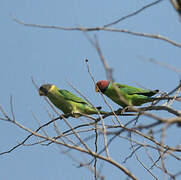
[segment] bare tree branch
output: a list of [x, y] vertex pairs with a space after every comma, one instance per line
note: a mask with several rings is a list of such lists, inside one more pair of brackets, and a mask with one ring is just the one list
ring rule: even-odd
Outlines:
[[175, 46], [181, 48], [181, 44], [169, 39], [168, 38], [161, 35], [155, 34], [151, 34], [140, 32], [136, 32], [124, 29], [111, 28], [101, 27], [86, 28], [82, 27], [77, 27], [73, 28], [73, 27], [70, 28], [58, 26], [52, 25], [53, 26], [46, 25], [34, 24], [26, 23], [17, 19], [15, 16], [11, 15], [14, 21], [25, 26], [30, 27], [40, 28], [47, 29], [52, 29], [68, 31], [84, 31], [82, 32], [91, 31], [103, 31], [112, 32], [125, 33], [127, 34], [141, 37], [150, 38], [163, 41]]

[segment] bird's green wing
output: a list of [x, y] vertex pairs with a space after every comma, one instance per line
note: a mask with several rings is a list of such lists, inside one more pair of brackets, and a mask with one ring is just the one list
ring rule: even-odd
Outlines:
[[117, 83], [114, 84], [122, 91], [127, 94], [132, 95], [136, 94], [138, 95], [142, 95], [150, 97], [154, 95], [160, 91], [158, 90], [154, 90], [154, 91], [142, 89], [143, 88], [138, 88], [130, 86]]
[[59, 91], [66, 100], [74, 101], [75, 102], [79, 103], [88, 104], [86, 101], [81, 98], [66, 90], [59, 90]]

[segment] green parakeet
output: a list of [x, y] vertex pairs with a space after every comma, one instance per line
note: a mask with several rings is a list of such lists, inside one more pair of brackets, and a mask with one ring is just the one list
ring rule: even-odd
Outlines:
[[113, 83], [109, 81], [105, 80], [101, 80], [96, 83], [96, 92], [100, 92], [100, 91], [108, 97], [113, 101], [124, 108], [128, 106], [139, 106], [145, 103], [152, 102], [156, 100], [169, 99], [173, 99], [173, 97], [157, 98], [152, 96], [158, 93], [159, 91], [160, 90], [156, 90], [150, 91], [152, 90], [147, 90], [130, 86], [117, 83]]
[[[39, 95], [42, 96], [47, 96], [51, 102], [65, 114], [72, 114], [70, 115], [77, 118], [83, 114], [89, 115], [92, 114], [98, 114], [98, 110], [97, 110], [91, 105], [87, 102], [81, 98], [66, 90], [63, 90], [56, 87], [55, 85], [51, 84], [43, 84], [39, 89]], [[103, 111], [99, 111], [100, 114], [107, 114], [107, 113]], [[101, 109], [101, 107], [97, 107], [97, 109]]]

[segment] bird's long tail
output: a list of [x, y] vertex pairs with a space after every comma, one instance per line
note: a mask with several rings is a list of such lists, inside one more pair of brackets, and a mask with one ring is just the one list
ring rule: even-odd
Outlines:
[[162, 97], [150, 97], [150, 100], [154, 101], [157, 100], [174, 100], [181, 101], [181, 96], [177, 96], [169, 97], [166, 96]]
[[109, 112], [103, 111], [99, 111], [100, 114], [107, 115], [109, 114]]

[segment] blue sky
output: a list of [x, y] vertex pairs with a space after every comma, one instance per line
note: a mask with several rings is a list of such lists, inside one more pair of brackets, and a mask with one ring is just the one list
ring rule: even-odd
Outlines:
[[[38, 0], [40, 1], [20, 0], [13, 1], [7, 0], [0, 0], [1, 35], [0, 46], [1, 51], [0, 56], [1, 67], [0, 74], [1, 87], [0, 104], [4, 107], [7, 112], [10, 112], [10, 96], [13, 95], [13, 101], [16, 118], [19, 122], [28, 127], [34, 129], [38, 127], [38, 123], [33, 118], [32, 111], [38, 118], [42, 124], [48, 121], [47, 108], [53, 114], [50, 107], [38, 94], [31, 80], [32, 76], [39, 85], [46, 83], [51, 83], [55, 84], [60, 88], [69, 90], [73, 92], [72, 88], [66, 82], [67, 79], [85, 95], [90, 99], [93, 104], [102, 106], [106, 109], [104, 102], [100, 96], [94, 92], [94, 86], [86, 67], [85, 60], [88, 57], [91, 70], [96, 80], [106, 79], [105, 72], [96, 50], [90, 43], [82, 32], [74, 31], [61, 31], [53, 29], [42, 29], [22, 26], [13, 21], [9, 13], [12, 13], [19, 19], [27, 23], [73, 27], [79, 26], [86, 27], [102, 26], [134, 11], [149, 3], [150, 1], [108, 1], [68, 0], [58, 1]], [[140, 57], [148, 59], [152, 58], [157, 60], [179, 68], [181, 67], [181, 49], [163, 41], [149, 38], [134, 36], [125, 33], [105, 32], [91, 32], [89, 36], [93, 37], [95, 33], [98, 37], [102, 51], [109, 64], [114, 70], [113, 74], [115, 81], [135, 86], [138, 83], [147, 88], [154, 89], [159, 89], [167, 92], [175, 87], [178, 83], [180, 78], [178, 74], [165, 68], [156, 65], [149, 62], [142, 61]], [[92, 174], [85, 168], [77, 168], [75, 163], [68, 157], [60, 153], [60, 148], [55, 145], [47, 146], [38, 145], [31, 147], [21, 147], [8, 154], [1, 156], [0, 161], [1, 172], [0, 178], [8, 180], [12, 179], [18, 179], [35, 180], [42, 179], [46, 180], [53, 179], [93, 179]], [[178, 16], [168, 0], [162, 2], [144, 11], [138, 15], [130, 18], [114, 26], [121, 29], [126, 29], [139, 32], [158, 34], [165, 36], [179, 43], [181, 40], [180, 32], [181, 26]], [[11, 124], [4, 122], [0, 122], [0, 152], [6, 151], [26, 137], [27, 133]], [[121, 161], [126, 157], [129, 145], [126, 141], [119, 139], [112, 144], [112, 155], [116, 160]], [[125, 176], [117, 169], [105, 163], [102, 171], [107, 179], [120, 179]], [[136, 174], [141, 179], [153, 179], [137, 162], [134, 167], [130, 159], [125, 166]], [[177, 134], [178, 128], [175, 126], [169, 130], [170, 134], [168, 140], [173, 139], [173, 132]], [[172, 168], [178, 170], [176, 161], [170, 160], [173, 164]], [[81, 122], [74, 119], [70, 122], [74, 125]], [[62, 129], [66, 129], [65, 124], [58, 123]], [[72, 152], [75, 157], [80, 157], [80, 153]], [[160, 171], [155, 171], [156, 175], [162, 178]], [[119, 107], [112, 102], [110, 104], [116, 109]], [[179, 104], [175, 108], [180, 109]], [[132, 159], [136, 162], [135, 157]], [[121, 118], [124, 122], [125, 118]], [[33, 142], [34, 138], [29, 142]]]

